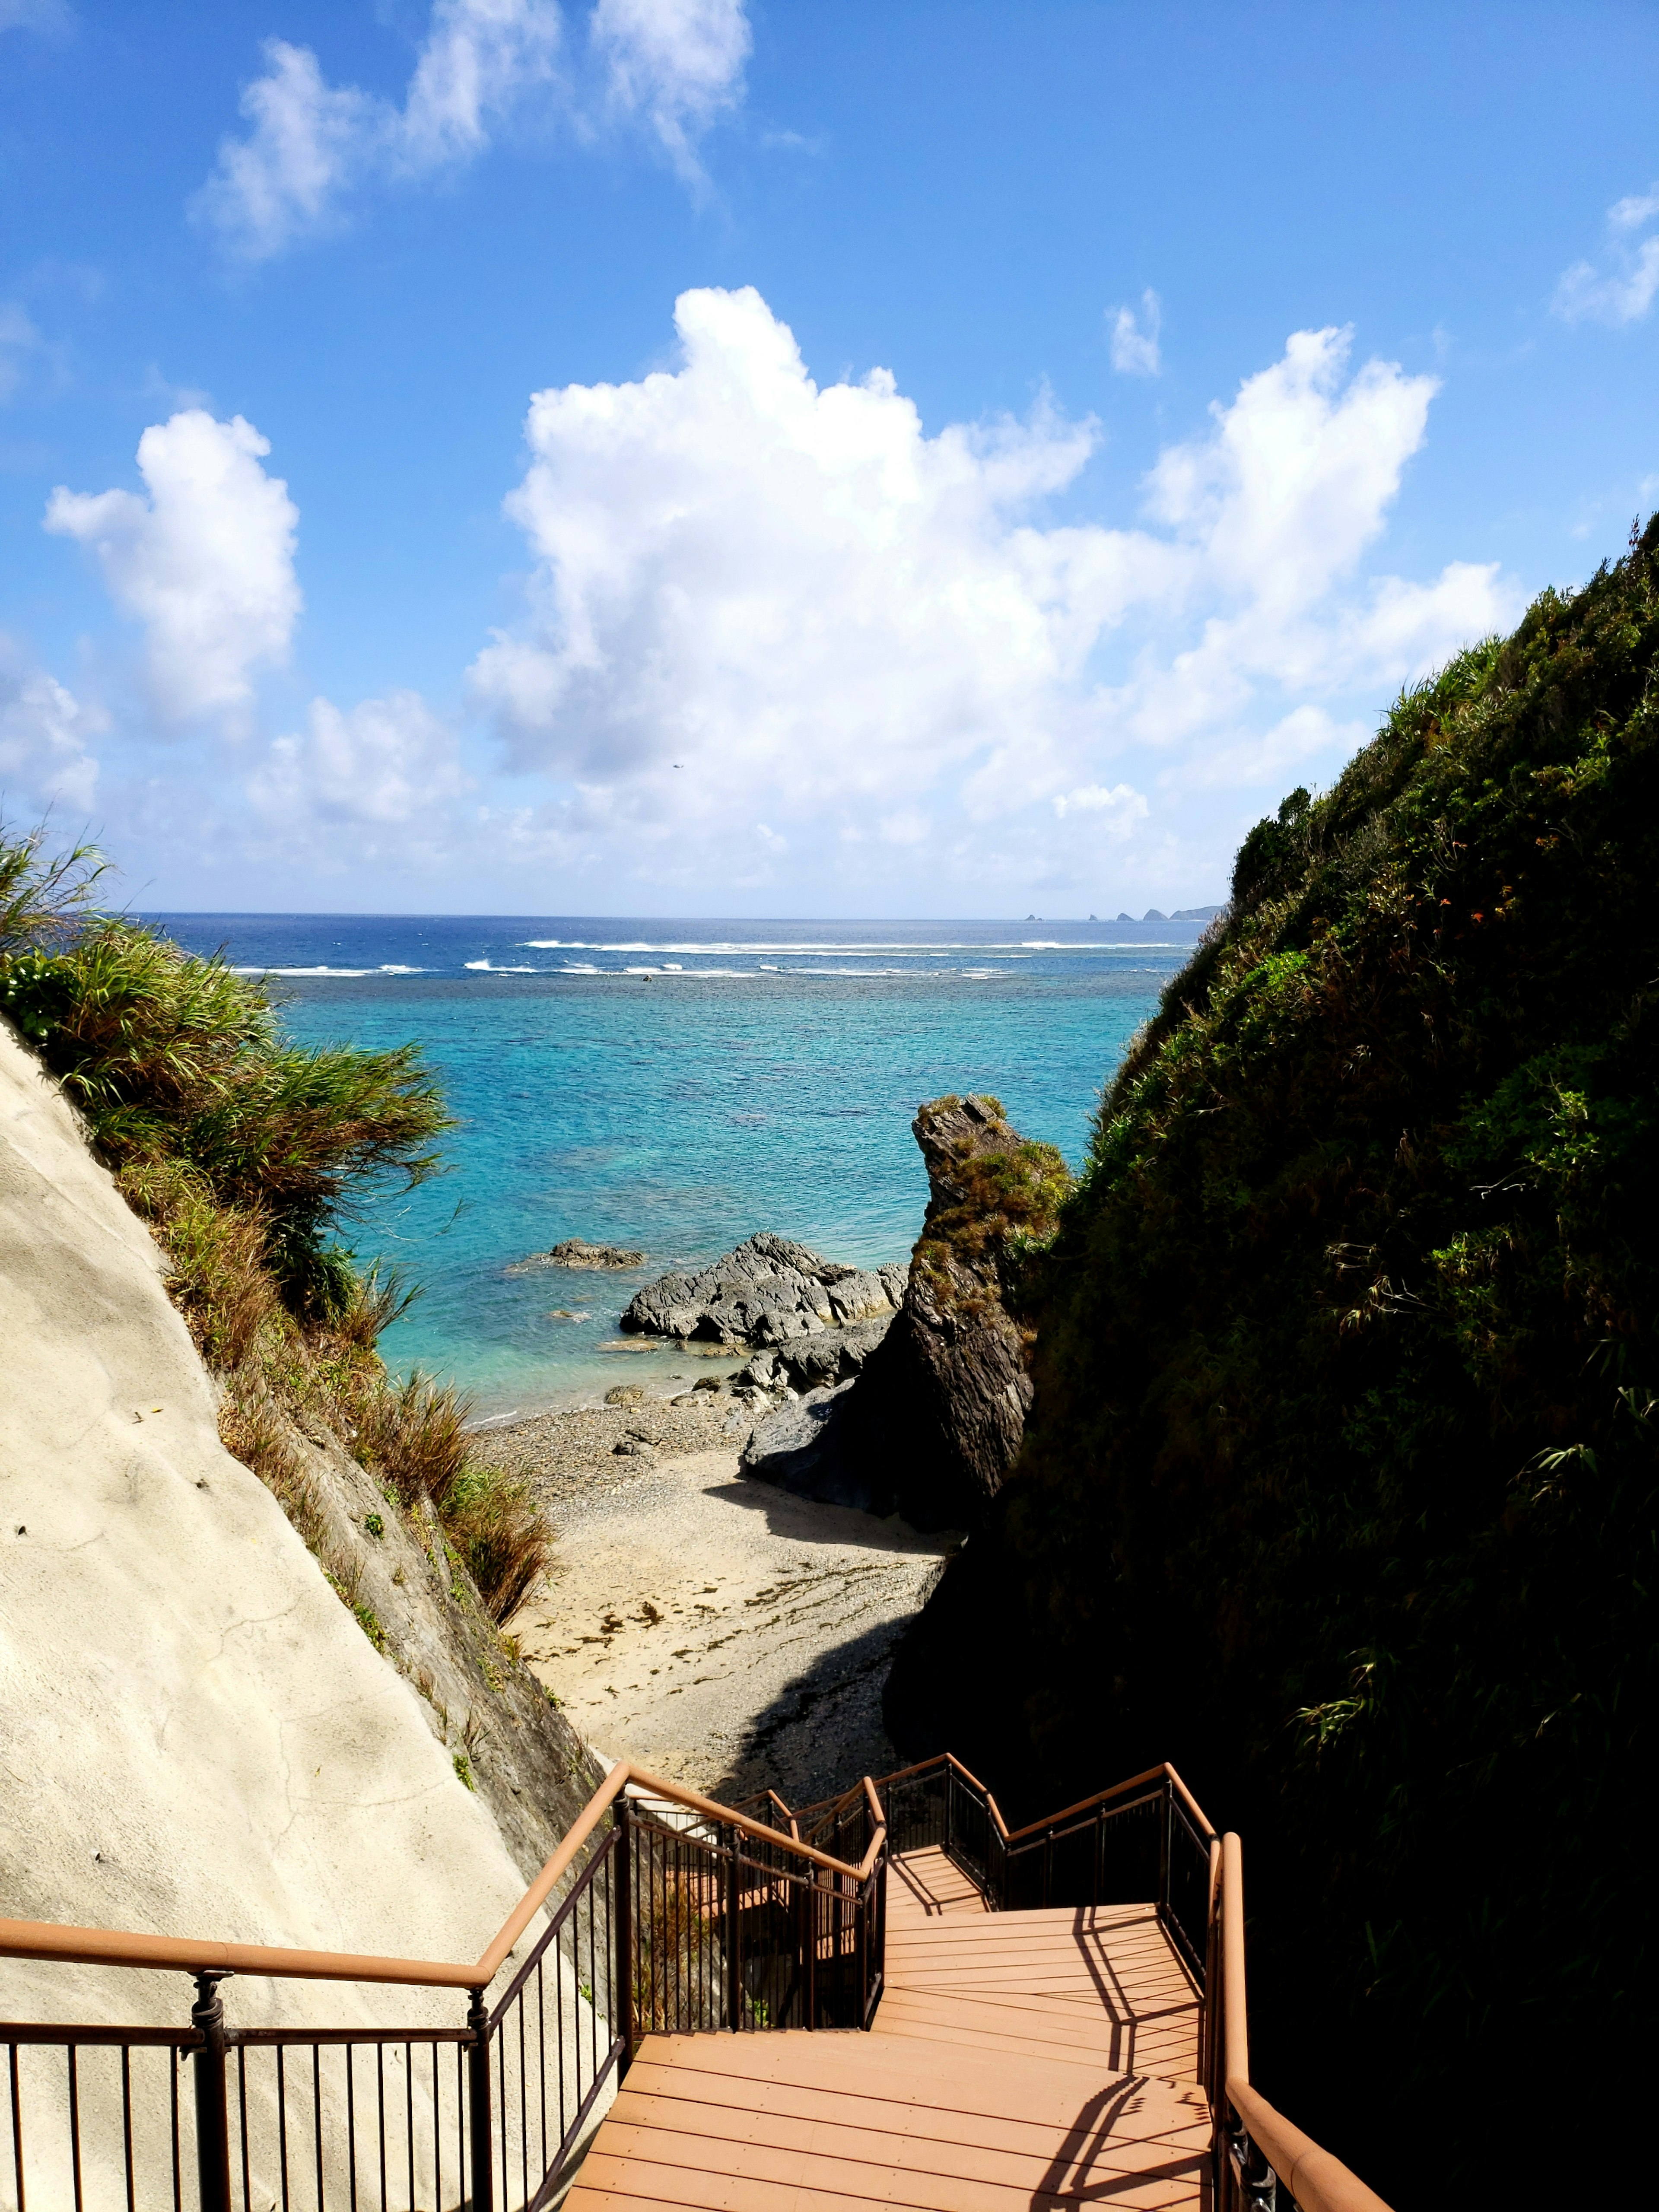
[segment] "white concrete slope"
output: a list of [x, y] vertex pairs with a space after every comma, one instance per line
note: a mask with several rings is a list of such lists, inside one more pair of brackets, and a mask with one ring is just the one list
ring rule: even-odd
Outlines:
[[[160, 1255], [32, 1056], [0, 1020], [0, 1914], [81, 1924], [446, 1960], [475, 1959], [524, 1887], [486, 1808], [463, 1784], [418, 1711], [414, 1691], [376, 1654], [264, 1487], [220, 1445], [212, 1385], [165, 1291]], [[192, 1993], [184, 1976], [0, 1962], [0, 2017], [184, 2021]], [[460, 1996], [289, 1983], [232, 1983], [226, 2009], [240, 2023], [460, 2022]]]

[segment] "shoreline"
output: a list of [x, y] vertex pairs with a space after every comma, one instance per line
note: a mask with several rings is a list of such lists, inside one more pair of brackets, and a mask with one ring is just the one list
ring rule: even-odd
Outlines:
[[[753, 1425], [750, 1409], [728, 1394], [705, 1393], [709, 1407], [672, 1407], [665, 1401], [540, 1414], [478, 1437], [491, 1460], [531, 1484], [553, 1533], [554, 1568], [507, 1626], [585, 1742], [606, 1758], [628, 1756], [713, 1796], [741, 1796], [769, 1786], [799, 1805], [896, 1763], [881, 1721], [881, 1696], [896, 1642], [962, 1540], [954, 1531], [922, 1534], [902, 1522], [805, 1499], [738, 1473], [738, 1456]], [[642, 1443], [639, 1453], [617, 1453], [617, 1442]]]

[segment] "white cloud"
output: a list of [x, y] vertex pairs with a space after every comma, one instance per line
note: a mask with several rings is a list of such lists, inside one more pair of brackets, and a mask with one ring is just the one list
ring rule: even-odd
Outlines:
[[[1161, 302], [1156, 292], [1149, 289], [1144, 294], [1139, 315], [1127, 305], [1115, 310], [1110, 341], [1110, 356], [1113, 368], [1121, 374], [1156, 377], [1160, 372]], [[1139, 317], [1146, 319], [1144, 330]]]
[[0, 797], [12, 821], [27, 820], [57, 805], [83, 813], [93, 804], [99, 763], [86, 750], [88, 739], [104, 727], [102, 716], [88, 708], [50, 674], [29, 664], [11, 641], [0, 634]]
[[240, 106], [252, 129], [247, 137], [222, 140], [216, 170], [190, 204], [192, 218], [216, 228], [232, 248], [251, 260], [276, 252], [299, 235], [322, 228], [334, 215], [334, 203], [386, 133], [383, 106], [353, 87], [330, 88], [313, 52], [273, 38], [263, 48], [268, 72], [244, 88]]
[[1634, 235], [1659, 219], [1659, 185], [1645, 193], [1624, 197], [1606, 212], [1608, 240], [1605, 266], [1583, 259], [1571, 265], [1559, 280], [1553, 302], [1554, 313], [1568, 321], [1592, 319], [1619, 327], [1644, 318], [1659, 293], [1659, 234], [1638, 239]]
[[162, 721], [175, 723], [206, 715], [234, 715], [251, 702], [254, 669], [284, 659], [301, 603], [293, 559], [298, 515], [283, 480], [268, 477], [260, 465], [270, 443], [240, 416], [225, 423], [200, 410], [188, 410], [143, 432], [137, 453], [148, 497], [116, 489], [95, 495], [54, 490], [45, 517], [47, 530], [74, 538], [96, 553], [116, 607], [144, 625], [146, 671], [153, 707]]
[[343, 712], [324, 697], [311, 702], [306, 732], [278, 738], [248, 783], [256, 811], [269, 823], [295, 828], [313, 823], [393, 826], [422, 822], [475, 787], [459, 763], [453, 733], [413, 691], [398, 691]]
[[[352, 86], [330, 85], [313, 52], [273, 38], [264, 47], [267, 71], [243, 91], [240, 106], [250, 131], [222, 140], [215, 172], [191, 204], [194, 219], [216, 230], [231, 250], [251, 261], [266, 258], [338, 221], [349, 193], [369, 181], [409, 181], [475, 160], [516, 114], [536, 108], [580, 125], [582, 111], [565, 60], [565, 24], [557, 0], [436, 0], [401, 106]], [[607, 75], [607, 105], [647, 119], [684, 172], [696, 171], [695, 140], [739, 98], [750, 36], [741, 0], [599, 0], [590, 22], [592, 42]]]
[[742, 0], [598, 0], [591, 21], [591, 38], [607, 66], [611, 101], [623, 110], [646, 116], [683, 174], [700, 174], [693, 142], [743, 97], [743, 71], [753, 44]]
[[[683, 365], [627, 385], [573, 386], [536, 394], [526, 424], [530, 466], [507, 504], [535, 555], [529, 621], [498, 635], [474, 664], [474, 686], [507, 738], [514, 765], [574, 786], [539, 817], [542, 834], [604, 843], [658, 880], [716, 866], [723, 838], [751, 839], [757, 793], [801, 866], [898, 842], [949, 856], [959, 878], [994, 880], [1009, 854], [1066, 848], [1082, 867], [1102, 837], [1139, 845], [1169, 836], [1137, 787], [1136, 751], [1167, 791], [1270, 777], [1310, 726], [1293, 720], [1299, 705], [1397, 683], [1510, 618], [1516, 598], [1492, 566], [1456, 562], [1426, 582], [1362, 573], [1425, 429], [1436, 383], [1376, 361], [1351, 372], [1347, 332], [1300, 332], [1194, 436], [1164, 450], [1145, 485], [1149, 527], [1045, 523], [1042, 500], [1077, 484], [1097, 431], [1040, 404], [1027, 422], [948, 426], [931, 438], [887, 371], [821, 389], [757, 292], [687, 292], [676, 306]], [[1214, 751], [1231, 755], [1221, 777], [1204, 772]]]
[[1279, 787], [1310, 762], [1317, 760], [1328, 775], [1373, 734], [1370, 725], [1362, 721], [1339, 721], [1320, 706], [1304, 705], [1295, 709], [1267, 732], [1251, 735], [1231, 745], [1224, 742], [1206, 752], [1185, 779], [1200, 786]]
[[1137, 822], [1146, 819], [1149, 811], [1146, 797], [1124, 782], [1110, 787], [1101, 785], [1080, 787], [1068, 793], [1054, 794], [1052, 803], [1057, 818], [1077, 813], [1098, 817], [1104, 833], [1117, 838], [1127, 837]]

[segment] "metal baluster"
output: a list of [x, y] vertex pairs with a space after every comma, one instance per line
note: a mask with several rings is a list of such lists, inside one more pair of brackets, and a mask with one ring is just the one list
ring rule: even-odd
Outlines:
[[[251, 2212], [251, 2181], [246, 2093], [246, 2056], [245, 2045], [237, 2047], [238, 2075], [239, 2118], [244, 2198], [244, 2212]], [[128, 2212], [132, 2212], [131, 2203]]]
[[175, 2049], [169, 2069], [173, 2195], [174, 2212], [181, 2212], [181, 2154], [179, 2089], [179, 2069], [184, 2054]]
[[[277, 2091], [278, 2104], [280, 2168], [283, 2212], [289, 2212], [289, 2191], [284, 2049], [280, 2044], [276, 2047]], [[411, 2212], [413, 2204], [413, 2192], [411, 2185]]]
[[76, 2212], [83, 2212], [83, 2194], [80, 2136], [77, 2057], [76, 2045], [71, 2042], [67, 2047], [68, 2082], [72, 2176]]
[[458, 2200], [463, 2194], [467, 2167], [467, 2118], [465, 2090], [466, 2062], [463, 2046], [459, 2043], [454, 2046], [457, 2069], [456, 2089]]
[[131, 2047], [123, 2044], [121, 2050], [121, 2082], [125, 2194], [127, 2212], [135, 2212], [135, 2191], [131, 2082]]
[[356, 2212], [357, 2193], [356, 2163], [355, 2116], [355, 2088], [351, 2045], [348, 2043], [345, 2047], [348, 2134], [349, 2196], [349, 2212]]
[[[380, 2212], [390, 2212], [387, 2172], [384, 2072], [384, 2044], [376, 2042], [376, 2057], [379, 2160], [380, 2197]], [[244, 2212], [251, 2212], [251, 2207], [246, 2207]]]
[[24, 2168], [18, 2049], [15, 2044], [9, 2045], [9, 2063], [10, 2100], [17, 2206], [17, 2212], [27, 2212]]
[[317, 2212], [324, 2212], [325, 2191], [322, 2106], [320, 2085], [320, 2045], [313, 2043], [313, 2124], [317, 2197]]

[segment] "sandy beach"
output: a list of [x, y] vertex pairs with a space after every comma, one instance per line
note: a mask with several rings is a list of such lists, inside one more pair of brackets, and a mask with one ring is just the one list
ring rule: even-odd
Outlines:
[[[960, 1539], [950, 1534], [921, 1534], [901, 1522], [803, 1500], [738, 1473], [750, 1417], [726, 1395], [702, 1407], [672, 1407], [663, 1402], [545, 1415], [479, 1439], [484, 1449], [535, 1483], [555, 1531], [555, 1571], [511, 1622], [528, 1662], [552, 1690], [579, 1733], [602, 1753], [637, 1759], [665, 1775], [725, 1797], [771, 1787], [793, 1805], [811, 1802], [866, 1771], [881, 1773], [899, 1762], [881, 1727], [880, 1696], [896, 1641]], [[616, 1443], [646, 1443], [640, 1455], [617, 1455]]]

